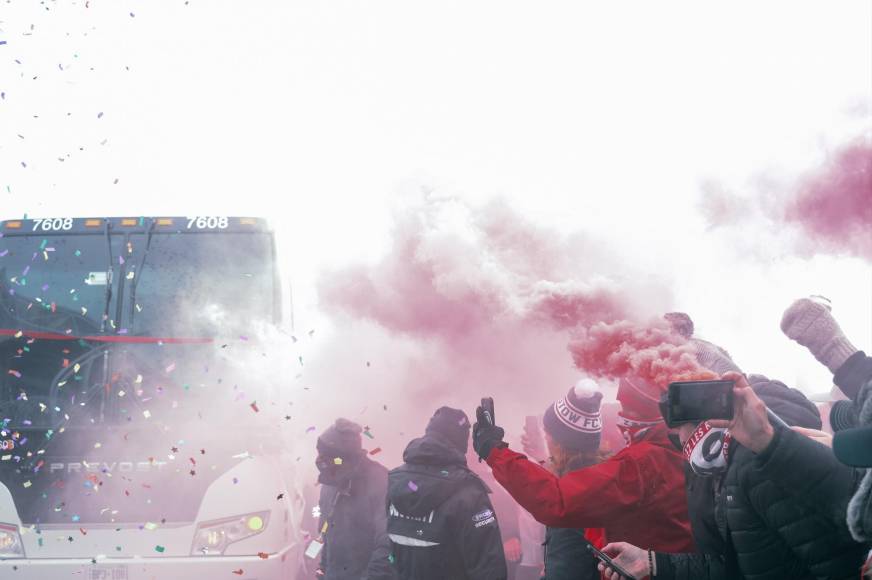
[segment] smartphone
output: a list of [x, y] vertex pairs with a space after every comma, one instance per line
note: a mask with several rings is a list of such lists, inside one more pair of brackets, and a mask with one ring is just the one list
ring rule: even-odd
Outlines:
[[733, 416], [733, 381], [713, 380], [711, 381], [692, 381], [674, 382], [669, 384], [665, 405], [664, 419], [669, 427], [674, 427], [686, 423], [697, 423], [712, 419], [720, 419], [731, 420]]
[[619, 566], [607, 555], [589, 543], [587, 545], [588, 550], [592, 552], [594, 556], [606, 566], [617, 573], [623, 578], [630, 580], [635, 580], [635, 576], [632, 575], [624, 570]]
[[496, 425], [495, 420], [494, 403], [493, 398], [489, 397], [481, 398], [481, 405], [483, 412], [492, 425]]
[[529, 437], [534, 438], [538, 441], [541, 437], [539, 427], [538, 417], [534, 416], [525, 416], [525, 432]]

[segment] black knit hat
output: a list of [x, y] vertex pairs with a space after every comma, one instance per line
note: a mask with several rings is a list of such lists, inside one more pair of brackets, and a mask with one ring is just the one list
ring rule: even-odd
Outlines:
[[467, 454], [469, 437], [471, 426], [465, 411], [444, 406], [436, 411], [430, 420], [426, 428], [425, 433], [429, 435], [433, 435], [445, 441], [464, 454]]
[[347, 457], [356, 454], [362, 450], [361, 426], [349, 420], [342, 418], [338, 418], [335, 423], [324, 431], [318, 439], [317, 446], [319, 452], [325, 451], [325, 452]]
[[602, 424], [600, 414], [600, 406], [602, 395], [595, 382], [589, 379], [581, 379], [565, 396], [548, 407], [545, 412], [543, 419], [544, 429], [552, 439], [565, 449], [576, 451], [596, 451], [600, 445], [602, 429]]

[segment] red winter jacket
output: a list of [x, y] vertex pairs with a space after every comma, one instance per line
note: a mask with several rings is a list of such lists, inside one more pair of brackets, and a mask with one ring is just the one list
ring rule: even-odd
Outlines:
[[608, 542], [623, 541], [645, 549], [675, 553], [695, 552], [689, 521], [685, 489], [684, 458], [668, 439], [665, 425], [659, 424], [646, 433], [642, 438], [605, 461], [558, 477], [524, 456], [505, 447], [493, 449], [487, 459], [498, 482], [536, 519], [547, 526], [579, 528], [605, 528]]

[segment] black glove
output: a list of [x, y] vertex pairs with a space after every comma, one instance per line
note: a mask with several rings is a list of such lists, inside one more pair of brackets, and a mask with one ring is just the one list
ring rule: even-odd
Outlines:
[[503, 429], [495, 425], [495, 421], [494, 414], [492, 410], [486, 413], [482, 406], [476, 408], [476, 416], [477, 420], [473, 427], [473, 447], [481, 460], [486, 460], [490, 453], [494, 447], [506, 447], [507, 445], [503, 440], [505, 433]]

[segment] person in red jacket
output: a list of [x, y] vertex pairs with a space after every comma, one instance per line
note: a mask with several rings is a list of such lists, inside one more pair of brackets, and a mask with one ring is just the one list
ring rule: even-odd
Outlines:
[[[473, 432], [473, 445], [480, 458], [489, 464], [497, 481], [536, 519], [547, 526], [571, 528], [604, 528], [608, 542], [622, 541], [666, 552], [695, 551], [689, 521], [685, 488], [684, 457], [667, 436], [667, 429], [660, 415], [658, 404], [661, 392], [659, 388], [637, 377], [627, 377], [620, 380], [617, 398], [622, 406], [619, 425], [629, 445], [607, 460], [558, 477], [521, 454], [511, 450], [503, 440], [504, 432], [480, 406]], [[567, 408], [567, 421], [575, 420], [577, 415]]]

